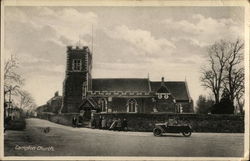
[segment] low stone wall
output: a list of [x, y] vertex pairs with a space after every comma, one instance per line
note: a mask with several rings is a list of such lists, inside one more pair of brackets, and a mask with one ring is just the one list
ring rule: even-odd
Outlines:
[[[207, 132], [230, 133], [244, 133], [244, 115], [212, 115], [190, 114], [169, 114], [163, 113], [153, 114], [149, 114], [129, 113], [131, 114], [123, 113], [96, 113], [94, 116], [97, 123], [101, 115], [108, 119], [117, 118], [122, 118], [120, 119], [126, 118], [128, 122], [128, 129], [131, 131], [152, 131], [156, 123], [161, 123], [165, 122], [170, 118], [176, 117], [181, 121], [190, 124], [195, 132]], [[60, 124], [70, 126], [72, 125], [72, 120], [73, 116], [79, 116], [79, 113], [68, 113], [62, 114], [44, 113], [38, 115], [38, 118], [44, 119]]]
[[152, 131], [156, 123], [161, 123], [165, 122], [170, 118], [177, 118], [181, 121], [190, 124], [195, 132], [209, 132], [230, 133], [244, 133], [244, 116], [240, 115], [209, 115], [187, 114], [168, 114], [164, 113], [158, 114], [132, 114], [134, 113], [128, 114], [121, 113], [111, 114], [104, 114], [97, 113], [95, 116], [97, 122], [101, 115], [108, 119], [117, 118], [122, 118], [120, 119], [126, 118], [128, 122], [128, 126], [129, 130], [134, 131]]
[[41, 113], [43, 114], [38, 114], [37, 117], [43, 119], [48, 120], [52, 122], [68, 126], [72, 126], [72, 120], [73, 116], [74, 116], [78, 117], [79, 115], [79, 113], [66, 113], [62, 114], [46, 113]]

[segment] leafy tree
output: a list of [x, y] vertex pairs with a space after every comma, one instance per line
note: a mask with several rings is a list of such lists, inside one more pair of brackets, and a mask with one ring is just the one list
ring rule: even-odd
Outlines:
[[206, 98], [205, 96], [201, 95], [200, 95], [197, 102], [196, 113], [203, 114], [207, 114], [211, 112], [211, 109], [214, 104], [214, 101], [210, 98]]
[[212, 111], [210, 111], [214, 114], [233, 114], [234, 112], [234, 106], [231, 100], [230, 99], [230, 95], [227, 91], [226, 88], [223, 92], [222, 97], [219, 103], [215, 104], [212, 108]]

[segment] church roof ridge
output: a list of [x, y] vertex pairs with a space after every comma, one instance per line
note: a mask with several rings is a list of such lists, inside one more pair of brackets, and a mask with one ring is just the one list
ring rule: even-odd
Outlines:
[[[175, 83], [185, 83], [185, 81], [164, 81], [164, 83], [172, 83], [170, 82]], [[156, 83], [161, 83], [161, 81], [151, 81], [149, 82]]]
[[93, 79], [97, 79], [95, 80], [100, 79], [107, 79], [105, 80], [110, 79], [125, 79], [123, 80], [127, 79], [140, 80], [144, 79], [142, 80], [148, 80], [148, 78], [91, 78]]

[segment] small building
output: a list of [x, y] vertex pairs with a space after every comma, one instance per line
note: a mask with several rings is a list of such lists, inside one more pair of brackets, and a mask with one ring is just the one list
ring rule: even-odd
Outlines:
[[48, 111], [48, 107], [45, 103], [45, 105], [38, 106], [35, 111], [38, 115], [39, 114], [43, 112], [47, 112]]
[[62, 105], [62, 96], [59, 96], [59, 92], [57, 92], [59, 91], [55, 92], [54, 97], [53, 97], [49, 100], [47, 101], [48, 111], [48, 112], [57, 113], [59, 112]]
[[43, 112], [59, 113], [57, 112], [59, 112], [62, 105], [62, 96], [59, 96], [58, 90], [51, 99], [49, 99], [45, 105], [38, 106], [36, 109], [36, 113], [39, 114]]
[[17, 107], [10, 107], [12, 108], [7, 108], [7, 117], [11, 117], [11, 120], [18, 120], [24, 117], [23, 110]]

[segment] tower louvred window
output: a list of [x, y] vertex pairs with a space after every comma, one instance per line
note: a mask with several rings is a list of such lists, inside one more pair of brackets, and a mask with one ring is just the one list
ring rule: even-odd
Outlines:
[[80, 71], [81, 69], [81, 60], [79, 59], [74, 59], [73, 62], [72, 67], [74, 71]]

